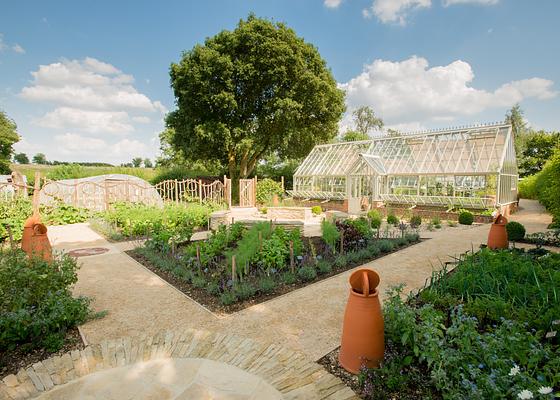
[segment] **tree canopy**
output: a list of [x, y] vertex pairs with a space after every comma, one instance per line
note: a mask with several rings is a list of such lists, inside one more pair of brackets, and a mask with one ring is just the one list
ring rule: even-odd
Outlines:
[[526, 176], [536, 174], [542, 170], [547, 160], [551, 158], [554, 153], [555, 149], [560, 148], [560, 133], [556, 132], [552, 133], [547, 133], [543, 131], [539, 131], [537, 132], [531, 132], [524, 144], [520, 159], [518, 160], [520, 176]]
[[132, 163], [133, 167], [138, 168], [142, 165], [143, 159], [142, 157], [135, 157], [132, 159]]
[[343, 92], [337, 88], [336, 82], [316, 48], [297, 36], [295, 32], [282, 23], [275, 23], [250, 15], [247, 20], [241, 20], [233, 31], [224, 30], [184, 53], [179, 63], [170, 65], [171, 84], [176, 98], [177, 109], [171, 112], [166, 119], [170, 143], [188, 159], [195, 160], [205, 159], [218, 161], [228, 168], [231, 177], [246, 177], [251, 174], [259, 161], [274, 152], [282, 159], [304, 157], [317, 142], [327, 142], [336, 136], [339, 120], [345, 110]]
[[145, 158], [143, 161], [143, 164], [145, 168], [153, 168], [153, 164], [151, 160], [149, 158]]
[[10, 173], [10, 162], [13, 152], [13, 144], [19, 141], [20, 137], [17, 133], [17, 127], [14, 121], [9, 118], [3, 111], [0, 111], [0, 174], [6, 174]]
[[24, 153], [18, 153], [14, 155], [14, 161], [18, 163], [19, 164], [29, 164], [29, 160], [28, 156]]
[[341, 141], [345, 142], [352, 141], [368, 140], [371, 139], [370, 136], [361, 132], [351, 130], [347, 130], [343, 135], [341, 139]]
[[38, 153], [34, 155], [32, 159], [32, 162], [36, 164], [47, 164], [48, 162], [46, 157], [44, 153]]
[[355, 127], [355, 131], [359, 132], [364, 135], [368, 135], [371, 130], [375, 128], [379, 129], [383, 129], [384, 123], [381, 118], [377, 118], [372, 108], [368, 106], [362, 106], [354, 110], [352, 114], [354, 118]]

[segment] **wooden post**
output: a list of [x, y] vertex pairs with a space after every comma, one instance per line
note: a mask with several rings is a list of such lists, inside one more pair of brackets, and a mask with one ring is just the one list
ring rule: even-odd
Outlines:
[[262, 252], [263, 242], [262, 235], [262, 231], [259, 231], [258, 234], [259, 248]]
[[253, 195], [252, 202], [252, 206], [256, 206], [256, 202], [257, 186], [258, 180], [257, 182], [257, 177], [256, 174], [254, 178]]
[[198, 180], [199, 190], [199, 203], [202, 203], [202, 184], [200, 179]]
[[179, 190], [178, 190], [179, 188], [177, 179], [175, 179], [175, 200], [177, 204], [179, 201]]
[[40, 195], [41, 185], [41, 176], [40, 172], [36, 171], [35, 174], [34, 190], [33, 197], [33, 214], [38, 214], [39, 212]]
[[11, 229], [9, 225], [6, 225], [6, 229], [8, 234], [9, 241], [11, 249], [14, 250], [16, 249], [16, 245], [14, 241], [13, 236]]
[[286, 191], [285, 190], [285, 187], [284, 176], [281, 176], [281, 184], [282, 192]]
[[79, 184], [77, 179], [74, 179], [74, 185], [73, 202], [73, 206], [76, 207], [78, 206], [78, 186]]
[[107, 181], [105, 178], [103, 182], [104, 184], [104, 209], [107, 210], [108, 208], [108, 190]]
[[341, 231], [340, 236], [340, 252], [343, 256], [344, 252], [344, 233], [345, 232]]
[[236, 282], [236, 257], [234, 254], [232, 257], [232, 276], [233, 288], [235, 288]]
[[294, 273], [295, 265], [294, 254], [293, 241], [290, 240], [289, 242], [290, 258], [290, 268], [292, 273]]

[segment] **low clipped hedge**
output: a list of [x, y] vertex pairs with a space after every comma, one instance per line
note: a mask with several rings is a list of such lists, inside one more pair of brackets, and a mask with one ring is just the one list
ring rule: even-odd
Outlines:
[[527, 198], [535, 198], [553, 215], [553, 222], [551, 227], [555, 228], [560, 226], [560, 148], [557, 148], [552, 156], [546, 163], [541, 171], [535, 175], [526, 178], [519, 184], [519, 191], [520, 197]]
[[524, 225], [518, 222], [514, 221], [511, 221], [506, 224], [506, 229], [508, 236], [508, 240], [514, 242], [516, 242], [524, 239], [526, 232]]
[[467, 211], [464, 211], [460, 213], [458, 219], [459, 223], [463, 225], [472, 225], [474, 221], [474, 216], [471, 212]]

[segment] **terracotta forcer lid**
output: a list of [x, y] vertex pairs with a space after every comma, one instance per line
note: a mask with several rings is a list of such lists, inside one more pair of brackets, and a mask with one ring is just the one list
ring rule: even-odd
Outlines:
[[494, 224], [503, 225], [507, 224], [508, 221], [506, 217], [505, 218], [502, 214], [498, 214], [495, 219]]
[[[360, 269], [351, 274], [349, 278], [349, 282], [354, 292], [368, 296], [370, 294], [374, 293], [376, 289], [380, 282], [379, 275], [375, 271], [367, 269]], [[365, 287], [369, 288], [369, 293], [364, 293], [364, 289]]]

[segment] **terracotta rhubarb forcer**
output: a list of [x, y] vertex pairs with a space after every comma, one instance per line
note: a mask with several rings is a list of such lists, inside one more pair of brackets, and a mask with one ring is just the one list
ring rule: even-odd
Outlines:
[[41, 219], [39, 213], [35, 213], [26, 220], [24, 224], [21, 245], [22, 250], [28, 254], [30, 253], [31, 247], [31, 238], [33, 235], [33, 229], [34, 225], [41, 223]]
[[491, 227], [489, 232], [487, 244], [489, 249], [508, 249], [508, 238], [507, 234], [506, 225], [508, 221], [502, 214], [498, 214]]
[[49, 241], [47, 234], [47, 228], [43, 223], [38, 223], [33, 226], [33, 233], [30, 240], [30, 248], [27, 253], [29, 257], [38, 257], [48, 262], [52, 261], [52, 248]]
[[369, 368], [377, 368], [384, 357], [384, 324], [377, 287], [380, 281], [379, 276], [376, 272], [368, 269], [360, 269], [352, 274], [349, 279], [351, 287], [348, 301], [345, 312], [339, 360], [342, 367], [352, 373], [357, 374], [363, 365]]

